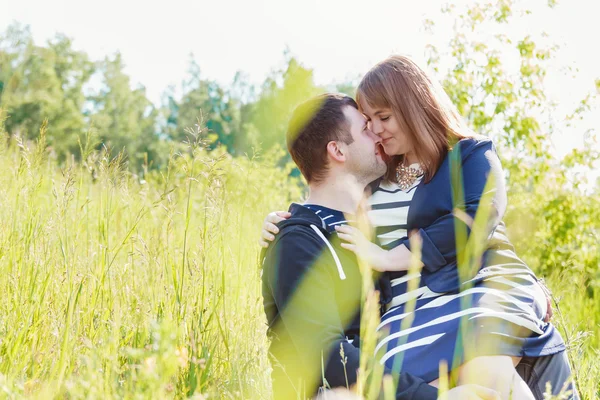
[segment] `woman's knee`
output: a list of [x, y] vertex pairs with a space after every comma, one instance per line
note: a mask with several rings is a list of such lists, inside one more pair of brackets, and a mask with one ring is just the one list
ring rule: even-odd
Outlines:
[[505, 376], [508, 377], [513, 375], [516, 371], [514, 367], [513, 360], [510, 356], [481, 356], [472, 359], [461, 366], [459, 376], [461, 381], [465, 381], [480, 380], [484, 378], [492, 378]]
[[494, 389], [500, 392], [502, 398], [523, 399], [533, 398], [533, 397], [525, 382], [520, 378], [516, 371], [514, 364], [516, 360], [509, 356], [481, 356], [473, 359], [462, 365], [458, 374], [458, 379], [461, 384], [475, 384]]

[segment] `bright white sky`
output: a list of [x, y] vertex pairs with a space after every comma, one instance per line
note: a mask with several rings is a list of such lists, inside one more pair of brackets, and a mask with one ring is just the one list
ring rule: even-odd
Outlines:
[[[159, 104], [163, 90], [170, 84], [179, 86], [188, 68], [190, 52], [194, 54], [204, 77], [226, 84], [231, 82], [236, 71], [243, 70], [254, 84], [260, 84], [271, 70], [281, 66], [286, 47], [306, 66], [314, 69], [317, 84], [326, 84], [358, 77], [379, 61], [396, 51], [422, 59], [424, 46], [431, 38], [423, 33], [422, 22], [424, 18], [433, 19], [437, 25], [435, 40], [442, 42], [450, 36], [450, 25], [438, 12], [446, 0], [326, 0], [289, 1], [285, 0], [174, 0], [157, 2], [137, 0], [0, 0], [0, 32], [14, 21], [30, 25], [35, 39], [39, 44], [60, 31], [74, 39], [75, 47], [84, 50], [95, 60], [120, 50], [134, 84], [144, 85], [151, 100]], [[600, 2], [585, 0], [562, 0], [554, 10], [545, 10], [546, 0], [526, 0], [535, 12], [527, 19], [511, 25], [511, 32], [525, 31], [538, 36], [543, 30], [550, 34], [550, 40], [562, 46], [554, 69], [547, 78], [548, 89], [565, 113], [574, 108], [578, 99], [593, 88], [594, 78], [600, 77], [600, 56], [597, 50], [597, 41], [600, 36]], [[559, 155], [581, 144], [583, 128], [600, 126], [600, 116], [589, 118], [578, 132], [568, 132], [554, 139]], [[569, 78], [558, 72], [560, 67], [574, 66], [580, 69], [576, 78]]]

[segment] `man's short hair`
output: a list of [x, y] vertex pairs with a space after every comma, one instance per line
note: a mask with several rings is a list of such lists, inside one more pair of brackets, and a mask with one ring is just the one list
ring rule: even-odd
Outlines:
[[351, 97], [341, 94], [323, 94], [310, 99], [296, 107], [290, 120], [286, 137], [288, 150], [297, 166], [305, 178], [309, 183], [322, 181], [327, 173], [327, 144], [331, 141], [340, 141], [350, 145], [353, 141], [350, 131], [350, 124], [343, 111], [344, 107], [348, 106], [358, 109], [358, 105]]

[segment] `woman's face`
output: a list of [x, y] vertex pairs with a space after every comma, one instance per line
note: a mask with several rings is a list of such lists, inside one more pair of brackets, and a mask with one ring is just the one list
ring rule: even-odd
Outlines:
[[361, 98], [360, 103], [361, 110], [367, 118], [370, 130], [381, 138], [381, 143], [386, 154], [390, 156], [397, 155], [402, 155], [408, 153], [412, 148], [408, 135], [401, 130], [397, 120], [394, 116], [391, 109], [387, 108], [373, 108]]

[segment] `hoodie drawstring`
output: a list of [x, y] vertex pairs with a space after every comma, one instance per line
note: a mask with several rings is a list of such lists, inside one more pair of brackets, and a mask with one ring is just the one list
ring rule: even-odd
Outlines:
[[342, 267], [341, 263], [337, 254], [332, 246], [325, 236], [323, 234], [320, 229], [315, 226], [316, 225], [310, 224], [311, 227], [319, 236], [325, 243], [329, 249], [333, 257], [337, 267], [339, 275], [341, 280], [345, 280], [346, 276]]

